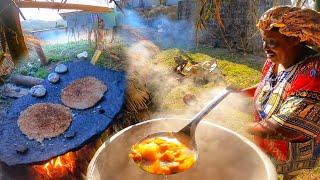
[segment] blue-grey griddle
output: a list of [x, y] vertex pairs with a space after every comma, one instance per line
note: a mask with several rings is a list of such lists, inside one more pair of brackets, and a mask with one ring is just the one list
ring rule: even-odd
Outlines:
[[[30, 94], [15, 100], [2, 121], [0, 121], [0, 160], [10, 166], [15, 165], [34, 164], [42, 162], [63, 154], [69, 151], [78, 149], [89, 141], [98, 136], [111, 125], [113, 119], [123, 107], [126, 84], [126, 77], [125, 73], [94, 66], [88, 61], [67, 62], [68, 72], [60, 75], [60, 80], [57, 84], [52, 84], [46, 79], [43, 84], [47, 90], [46, 96], [42, 98], [33, 97]], [[107, 90], [103, 97], [94, 107], [84, 110], [79, 110], [71, 109], [74, 116], [70, 126], [65, 133], [56, 137], [49, 139], [44, 139], [42, 143], [27, 138], [21, 131], [18, 126], [17, 121], [21, 112], [31, 105], [38, 103], [53, 103], [62, 104], [60, 96], [61, 90], [73, 81], [87, 76], [93, 76], [106, 84]]]

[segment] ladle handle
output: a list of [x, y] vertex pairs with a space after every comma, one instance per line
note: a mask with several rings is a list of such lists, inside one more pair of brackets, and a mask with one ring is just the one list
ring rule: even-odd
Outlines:
[[180, 132], [191, 137], [194, 137], [194, 133], [196, 128], [198, 124], [203, 118], [205, 116], [217, 105], [230, 93], [233, 91], [229, 89], [224, 89], [223, 91], [216, 96], [197, 114], [194, 117], [189, 124], [179, 131]]

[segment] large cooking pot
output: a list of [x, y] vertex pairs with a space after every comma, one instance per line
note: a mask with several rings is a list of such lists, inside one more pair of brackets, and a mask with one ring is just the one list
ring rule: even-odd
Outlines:
[[128, 156], [132, 145], [142, 138], [150, 134], [161, 131], [176, 131], [186, 125], [190, 121], [181, 119], [155, 119], [134, 125], [122, 130], [112, 137], [99, 148], [89, 165], [86, 177], [90, 180], [128, 180], [169, 180], [173, 179], [180, 180], [211, 180], [215, 179], [238, 180], [274, 180], [278, 178], [274, 167], [270, 160], [260, 149], [247, 139], [232, 131], [217, 125], [207, 122], [202, 121], [197, 128], [196, 137], [196, 141], [198, 145], [199, 155], [198, 159], [195, 165], [187, 171], [180, 173], [166, 176], [149, 174], [139, 168]]

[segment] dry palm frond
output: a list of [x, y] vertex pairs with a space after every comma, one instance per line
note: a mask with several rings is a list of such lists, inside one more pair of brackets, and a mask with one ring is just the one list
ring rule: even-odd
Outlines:
[[150, 95], [146, 87], [146, 83], [145, 83], [143, 78], [140, 76], [136, 74], [131, 74], [133, 75], [129, 75], [128, 80], [128, 85], [126, 95], [126, 106], [127, 110], [133, 113], [137, 113], [142, 110], [147, 110], [148, 108], [148, 104], [150, 101]]
[[200, 5], [201, 3], [200, 8], [199, 19], [196, 26], [197, 29], [204, 29], [207, 25], [209, 20], [213, 17], [214, 19], [217, 23], [222, 29], [225, 29], [223, 21], [221, 15], [221, 8], [223, 4], [222, 0], [201, 0]]

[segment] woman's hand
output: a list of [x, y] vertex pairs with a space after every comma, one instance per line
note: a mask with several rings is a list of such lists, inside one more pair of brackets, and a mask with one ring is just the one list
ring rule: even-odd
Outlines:
[[295, 140], [304, 139], [305, 137], [301, 134], [296, 132], [292, 132], [280, 127], [280, 126], [268, 123], [265, 123], [263, 124], [259, 122], [254, 122], [249, 125], [248, 132], [253, 135], [258, 136], [265, 138], [274, 139], [291, 140]]

